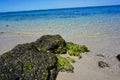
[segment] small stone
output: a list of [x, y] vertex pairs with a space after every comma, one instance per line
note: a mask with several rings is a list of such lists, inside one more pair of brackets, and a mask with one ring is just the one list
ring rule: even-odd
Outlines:
[[6, 27], [9, 27], [9, 25], [6, 25]]
[[80, 55], [79, 58], [80, 59], [83, 57]]
[[98, 65], [100, 68], [109, 67], [109, 66], [106, 62], [102, 61], [100, 61], [99, 60]]
[[120, 62], [120, 55], [119, 53], [116, 57]]
[[106, 57], [102, 54], [97, 54], [97, 56], [102, 57]]

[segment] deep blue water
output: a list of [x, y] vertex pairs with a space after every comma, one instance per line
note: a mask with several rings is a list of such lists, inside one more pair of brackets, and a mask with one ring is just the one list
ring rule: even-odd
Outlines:
[[115, 5], [117, 6], [110, 6], [92, 7], [74, 8], [57, 9], [43, 10], [26, 11], [16, 12], [10, 12], [0, 13], [0, 32], [3, 33], [9, 34], [13, 33], [16, 34], [18, 33], [23, 34], [21, 33], [28, 34], [53, 34], [72, 35], [87, 35], [94, 36], [92, 35], [113, 36], [119, 36], [120, 34], [120, 5]]
[[95, 7], [91, 7], [75, 8], [71, 8], [59, 9], [43, 10], [26, 11], [16, 12], [12, 12], [0, 13], [0, 20], [9, 20], [7, 21], [11, 20], [9, 21], [13, 20], [14, 21], [30, 19], [39, 19], [43, 18], [43, 19], [48, 18], [52, 19], [50, 18], [73, 18], [83, 16], [87, 16], [102, 14], [120, 14], [120, 5], [116, 5], [118, 6], [107, 6]]

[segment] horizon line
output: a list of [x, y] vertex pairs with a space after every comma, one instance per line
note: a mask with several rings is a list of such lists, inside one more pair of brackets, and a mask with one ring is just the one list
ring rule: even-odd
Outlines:
[[16, 11], [18, 10], [14, 11], [10, 11], [0, 12], [1, 13], [14, 13], [23, 12], [27, 12], [38, 11], [42, 11], [53, 10], [60, 9], [58, 10], [66, 9], [79, 8], [88, 8], [99, 7], [103, 7], [116, 6], [120, 6], [120, 5], [103, 5], [99, 6], [87, 6], [75, 7], [70, 7], [60, 8], [56, 8], [44, 9], [35, 9], [31, 10], [33, 9], [29, 10], [24, 10]]

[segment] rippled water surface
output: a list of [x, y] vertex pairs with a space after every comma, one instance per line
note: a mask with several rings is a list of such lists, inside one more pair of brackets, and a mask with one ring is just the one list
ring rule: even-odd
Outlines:
[[43, 10], [30, 11], [14, 12], [0, 13], [0, 36], [4, 34], [42, 34], [52, 34], [71, 35], [79, 35], [98, 36], [119, 36], [120, 34], [120, 6], [118, 5], [116, 6], [93, 7], [79, 8], [73, 8], [61, 9]]

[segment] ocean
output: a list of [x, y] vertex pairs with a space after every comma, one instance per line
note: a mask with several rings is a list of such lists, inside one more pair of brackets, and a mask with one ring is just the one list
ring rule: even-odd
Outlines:
[[0, 13], [0, 36], [9, 35], [31, 35], [50, 34], [57, 34], [69, 36], [75, 36], [73, 35], [83, 36], [87, 36], [92, 37], [96, 36], [109, 37], [120, 37], [120, 5], [116, 5], [112, 6], [108, 6], [92, 7], [87, 7], [69, 8], [58, 9], [40, 10], [27, 11], [11, 12], [6, 12]]

